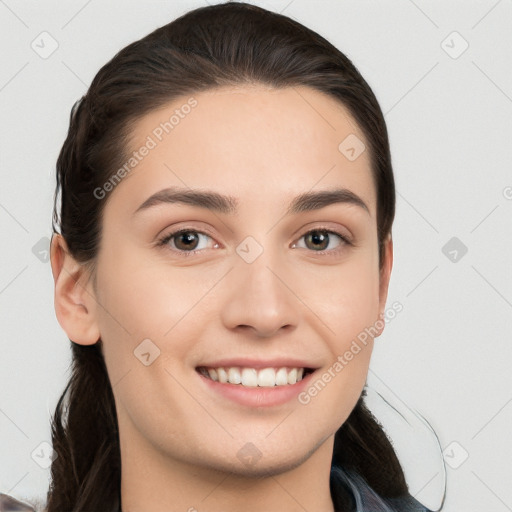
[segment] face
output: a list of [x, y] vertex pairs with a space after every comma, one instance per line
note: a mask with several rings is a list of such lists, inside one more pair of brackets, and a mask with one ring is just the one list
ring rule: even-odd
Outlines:
[[[129, 150], [145, 154], [112, 191], [105, 206], [94, 293], [99, 305], [95, 317], [116, 402], [122, 449], [147, 450], [173, 461], [244, 474], [274, 473], [300, 465], [322, 446], [332, 447], [333, 435], [350, 414], [365, 384], [373, 343], [370, 337], [355, 350], [354, 339], [377, 321], [384, 306], [388, 278], [380, 279], [379, 271], [375, 189], [367, 150], [354, 159], [338, 145], [350, 135], [364, 141], [364, 136], [344, 107], [335, 100], [309, 88], [269, 89], [249, 86], [204, 92], [183, 98], [145, 116], [134, 125]], [[300, 195], [342, 191], [308, 201]], [[195, 201], [192, 192], [216, 195]], [[161, 128], [178, 109], [171, 128]]]

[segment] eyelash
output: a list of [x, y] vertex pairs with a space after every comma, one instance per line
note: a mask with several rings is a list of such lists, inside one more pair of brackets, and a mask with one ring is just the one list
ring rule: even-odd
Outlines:
[[[318, 232], [333, 234], [340, 238], [342, 243], [338, 248], [329, 250], [317, 251], [311, 250], [314, 254], [329, 256], [337, 255], [342, 250], [344, 245], [353, 246], [353, 243], [344, 235], [336, 231], [323, 227], [318, 227], [308, 231], [301, 235], [300, 239], [311, 233]], [[158, 240], [157, 246], [167, 246], [172, 239], [183, 233], [197, 233], [212, 238], [209, 234], [199, 230], [190, 228], [183, 228], [168, 234]], [[202, 249], [189, 251], [185, 251], [168, 247], [170, 250], [176, 252], [184, 257], [189, 257], [201, 252], [205, 249]]]

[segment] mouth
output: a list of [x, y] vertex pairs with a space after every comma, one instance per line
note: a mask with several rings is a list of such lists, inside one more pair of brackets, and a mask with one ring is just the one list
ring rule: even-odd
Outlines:
[[195, 370], [205, 378], [221, 384], [230, 384], [250, 388], [263, 387], [268, 388], [292, 386], [301, 381], [310, 374], [313, 373], [314, 369], [305, 367], [275, 367], [259, 368], [234, 366], [228, 367], [213, 367], [199, 366]]

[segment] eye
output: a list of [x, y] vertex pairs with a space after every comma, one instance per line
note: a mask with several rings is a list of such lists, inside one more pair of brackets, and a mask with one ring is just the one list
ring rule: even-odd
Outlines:
[[[319, 254], [334, 253], [338, 252], [346, 245], [352, 245], [347, 237], [337, 232], [321, 228], [317, 228], [302, 235], [301, 239], [305, 238], [305, 249], [310, 249]], [[332, 241], [337, 239], [338, 241], [334, 248], [327, 250], [326, 249]], [[299, 247], [304, 248], [294, 243], [293, 247]]]
[[[189, 256], [199, 252], [207, 247], [206, 239], [213, 240], [211, 236], [195, 229], [185, 228], [170, 233], [166, 235], [158, 241], [158, 246], [165, 246], [174, 251], [184, 256]], [[342, 250], [344, 246], [352, 244], [348, 238], [340, 233], [330, 230], [321, 228], [317, 228], [306, 233], [299, 239], [305, 239], [305, 246], [301, 246], [295, 243], [291, 246], [309, 249], [318, 254], [335, 254]], [[333, 248], [326, 250], [331, 243], [337, 240], [337, 245]], [[214, 243], [213, 248], [218, 248], [220, 244]], [[201, 247], [201, 241], [203, 241], [203, 245]]]
[[[202, 236], [203, 237], [212, 239], [210, 236], [202, 232], [192, 229], [182, 229], [166, 235], [158, 242], [158, 246], [167, 246], [171, 249], [181, 253], [186, 256], [196, 253], [205, 248], [205, 247], [199, 247]], [[219, 246], [215, 243], [214, 248]]]

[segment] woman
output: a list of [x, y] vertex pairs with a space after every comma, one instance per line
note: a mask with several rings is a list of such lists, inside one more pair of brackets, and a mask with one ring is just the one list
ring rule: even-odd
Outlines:
[[52, 424], [54, 459], [46, 511], [232, 511], [408, 511], [427, 511], [409, 494], [402, 469], [387, 436], [364, 404], [365, 385], [374, 339], [382, 333], [392, 261], [391, 227], [396, 203], [386, 124], [374, 94], [347, 57], [316, 33], [286, 17], [250, 5], [234, 2], [194, 10], [123, 49], [97, 73], [86, 95], [73, 107], [68, 135], [57, 161], [57, 184], [51, 256], [57, 318], [72, 342], [73, 374], [56, 408]]

